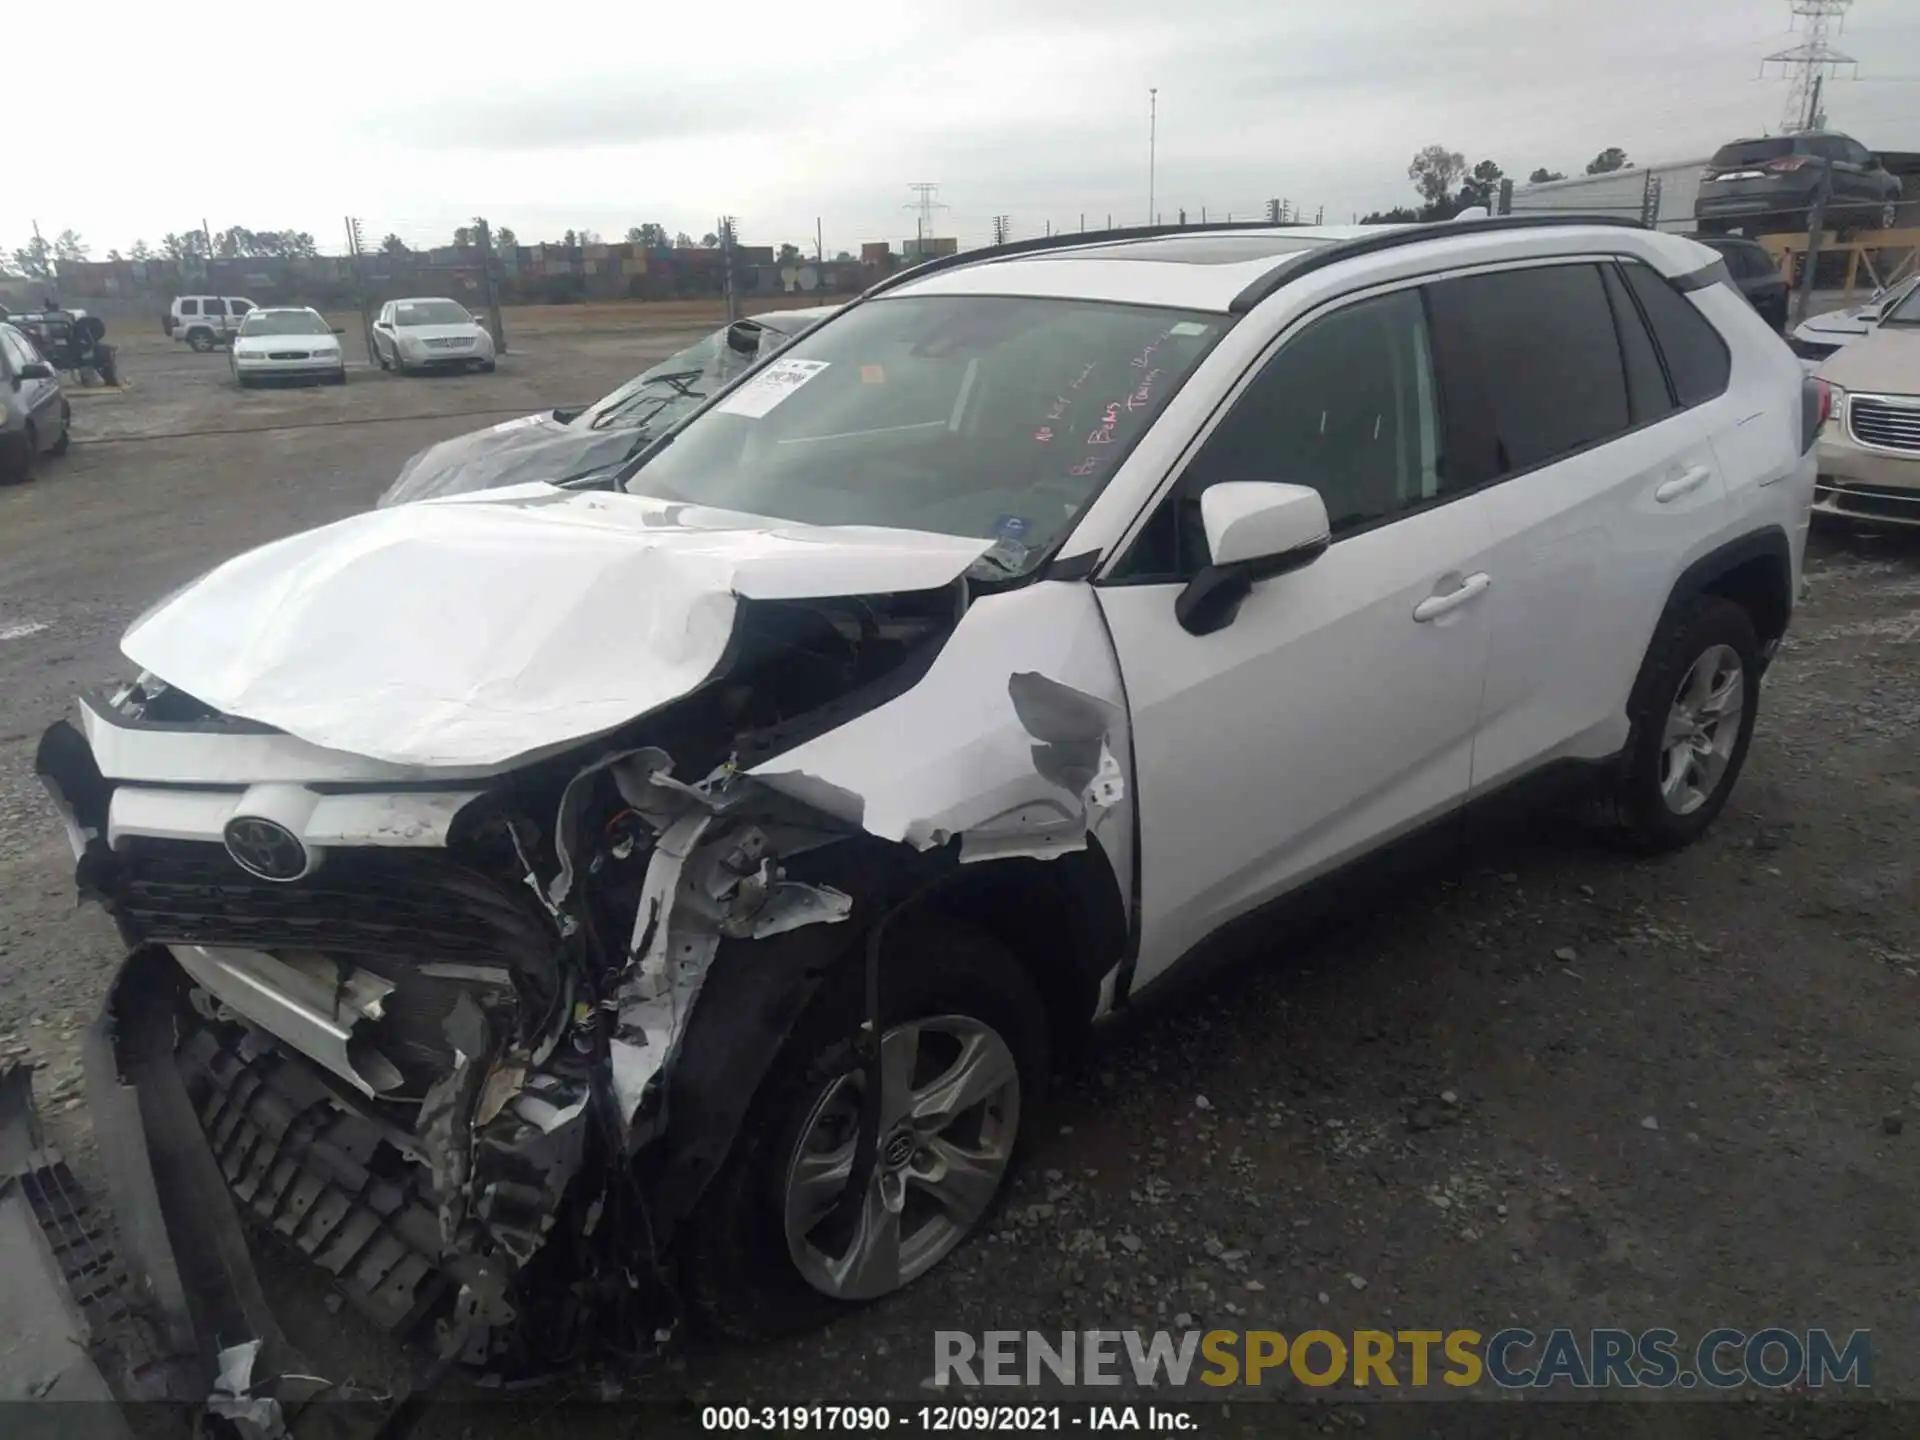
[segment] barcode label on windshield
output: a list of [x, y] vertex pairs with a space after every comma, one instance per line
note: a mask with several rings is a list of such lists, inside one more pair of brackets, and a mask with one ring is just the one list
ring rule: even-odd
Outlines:
[[792, 359], [781, 359], [774, 361], [746, 384], [738, 389], [715, 407], [715, 412], [758, 418], [766, 415], [803, 385], [828, 368], [830, 362]]

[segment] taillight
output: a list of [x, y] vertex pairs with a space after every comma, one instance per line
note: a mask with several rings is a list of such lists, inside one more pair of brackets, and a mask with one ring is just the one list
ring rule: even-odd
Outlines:
[[1812, 157], [1798, 155], [1789, 155], [1768, 162], [1765, 168], [1776, 171], [1795, 171], [1812, 163]]
[[1802, 454], [1812, 448], [1822, 429], [1832, 416], [1834, 399], [1832, 387], [1825, 380], [1810, 376], [1803, 382], [1803, 435]]

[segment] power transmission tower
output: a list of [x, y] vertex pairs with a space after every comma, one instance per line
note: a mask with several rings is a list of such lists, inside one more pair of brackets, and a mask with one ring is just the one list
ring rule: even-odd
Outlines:
[[735, 279], [736, 217], [724, 214], [717, 220], [717, 230], [722, 257], [723, 285], [727, 321], [730, 326], [739, 319], [739, 298]]
[[932, 238], [934, 212], [951, 208], [935, 199], [939, 188], [938, 183], [916, 182], [908, 186], [917, 196], [916, 201], [904, 207], [918, 212], [916, 241], [916, 260], [925, 258], [926, 242]]
[[993, 217], [992, 228], [993, 244], [997, 246], [1006, 244], [1010, 237], [1010, 218], [1004, 214]]
[[1278, 199], [1270, 199], [1267, 203], [1266, 210], [1268, 223], [1278, 225], [1281, 221], [1282, 202]]
[[1778, 64], [1790, 82], [1780, 129], [1785, 135], [1823, 129], [1826, 120], [1821, 103], [1822, 79], [1837, 72], [1842, 66], [1858, 67], [1856, 59], [1834, 48], [1829, 38], [1830, 31], [1838, 33], [1854, 0], [1787, 0], [1795, 25], [1805, 35], [1801, 44], [1763, 58], [1762, 67]]

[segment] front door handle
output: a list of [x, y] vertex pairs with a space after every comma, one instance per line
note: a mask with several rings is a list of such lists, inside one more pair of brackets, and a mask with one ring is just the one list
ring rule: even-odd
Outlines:
[[1706, 466], [1695, 466], [1676, 477], [1659, 484], [1654, 493], [1657, 502], [1663, 504], [1669, 503], [1700, 488], [1711, 478], [1711, 469]]
[[1412, 612], [1415, 622], [1425, 623], [1444, 615], [1476, 598], [1490, 586], [1490, 576], [1483, 571], [1469, 576], [1454, 590], [1445, 594], [1432, 596], [1418, 603]]

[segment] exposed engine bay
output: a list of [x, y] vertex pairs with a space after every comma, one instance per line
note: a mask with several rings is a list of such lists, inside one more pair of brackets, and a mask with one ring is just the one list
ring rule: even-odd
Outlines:
[[[173, 1008], [174, 1062], [233, 1196], [256, 1220], [322, 1265], [363, 1313], [402, 1335], [430, 1326], [442, 1357], [517, 1372], [567, 1364], [588, 1341], [643, 1347], [653, 1323], [608, 1326], [608, 1315], [657, 1316], [665, 1285], [657, 1271], [666, 1234], [728, 1136], [702, 1133], [689, 1174], [663, 1174], [648, 1145], [677, 1122], [667, 1078], [718, 949], [845, 921], [856, 903], [849, 891], [797, 873], [828, 847], [877, 848], [829, 784], [778, 789], [748, 771], [897, 698], [924, 678], [967, 606], [963, 582], [891, 596], [744, 603], [722, 672], [681, 701], [618, 731], [461, 789], [445, 806], [444, 844], [312, 844], [316, 824], [261, 800], [206, 840], [138, 832], [138, 790], [104, 778], [80, 730], [57, 724], [42, 743], [39, 769], [72, 820], [82, 891], [106, 904], [137, 956], [161, 946], [174, 962], [137, 1003]], [[204, 734], [255, 730], [146, 675], [109, 698], [116, 724]], [[1103, 803], [1106, 710], [1034, 674], [1018, 687], [1041, 730], [1079, 702], [1089, 726], [1066, 784]], [[816, 974], [851, 941], [814, 939], [791, 976]], [[367, 785], [315, 782], [299, 787], [311, 814]], [[788, 1022], [806, 994], [789, 979], [768, 1023]], [[918, 852], [947, 844], [938, 827], [913, 841]], [[832, 869], [861, 874], [860, 861], [836, 855]]]

